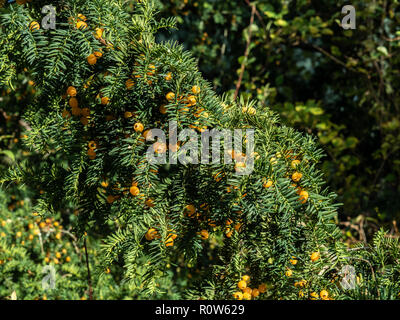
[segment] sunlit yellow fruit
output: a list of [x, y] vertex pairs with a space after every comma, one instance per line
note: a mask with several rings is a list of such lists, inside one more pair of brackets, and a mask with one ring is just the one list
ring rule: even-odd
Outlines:
[[78, 14], [78, 19], [82, 21], [86, 21], [87, 20], [86, 16], [85, 16], [82, 14]]
[[82, 29], [85, 30], [88, 26], [86, 22], [79, 20], [76, 24], [76, 28], [78, 29]]
[[209, 232], [206, 230], [201, 230], [200, 235], [202, 240], [204, 240], [208, 239], [209, 235]]
[[273, 181], [270, 179], [266, 180], [263, 184], [263, 187], [266, 188], [268, 188], [272, 186], [273, 185]]
[[185, 212], [188, 217], [193, 217], [195, 213], [196, 209], [195, 209], [194, 205], [190, 204], [191, 205], [187, 205], [185, 208]]
[[75, 87], [71, 86], [70, 85], [67, 89], [67, 95], [68, 95], [72, 97], [73, 97], [77, 95], [77, 91]]
[[106, 105], [110, 102], [110, 98], [108, 97], [102, 97], [101, 99], [101, 103], [102, 105]]
[[29, 26], [29, 27], [31, 31], [38, 30], [40, 29], [40, 24], [38, 22], [34, 21], [32, 21]]
[[251, 296], [252, 297], [250, 293], [246, 292], [243, 294], [243, 299], [246, 300], [251, 300]]
[[165, 244], [167, 247], [175, 245], [174, 244], [174, 240], [172, 238], [168, 238], [165, 243]]
[[238, 282], [238, 287], [240, 290], [244, 290], [247, 286], [247, 285], [246, 281], [242, 280]]
[[308, 201], [309, 196], [308, 192], [304, 190], [302, 190], [299, 194], [299, 201], [303, 204]]
[[247, 284], [250, 280], [250, 276], [246, 275], [243, 275], [242, 278], [242, 280], [246, 282]]
[[235, 292], [233, 295], [236, 300], [242, 300], [243, 298], [243, 294], [240, 292]]
[[174, 100], [175, 96], [176, 95], [172, 92], [168, 92], [170, 93], [167, 93], [166, 98], [169, 102], [170, 101]]
[[172, 73], [171, 72], [167, 72], [169, 73], [165, 76], [165, 80], [170, 81], [172, 78]]
[[266, 285], [264, 284], [260, 284], [258, 288], [258, 291], [261, 293], [265, 293], [266, 291]]
[[150, 228], [145, 235], [145, 238], [150, 241], [151, 240], [156, 239], [154, 238], [158, 237], [158, 233], [156, 229], [152, 228]]
[[188, 97], [188, 101], [190, 105], [194, 105], [198, 102], [197, 101], [196, 97], [191, 95], [191, 96]]
[[316, 292], [312, 292], [310, 295], [310, 299], [313, 300], [319, 299], [318, 298], [318, 294]]
[[144, 129], [144, 127], [142, 123], [136, 123], [135, 122], [134, 127], [135, 132], [142, 132]]
[[310, 257], [312, 262], [314, 262], [320, 259], [320, 253], [318, 252], [313, 252]]
[[296, 168], [299, 163], [300, 165], [300, 160], [294, 160], [291, 162], [291, 166], [294, 170]]
[[296, 265], [298, 261], [293, 255], [292, 258], [289, 260], [292, 265]]
[[94, 35], [96, 39], [100, 39], [102, 37], [103, 33], [103, 29], [101, 28], [96, 28], [95, 34]]
[[293, 273], [291, 269], [288, 269], [285, 273], [285, 274], [287, 277], [291, 277]]
[[329, 296], [328, 291], [324, 290], [323, 289], [320, 293], [320, 295], [321, 299], [326, 300], [330, 299], [329, 298]]
[[294, 172], [292, 175], [292, 180], [295, 182], [301, 181], [300, 180], [302, 177], [302, 173], [298, 172]]
[[193, 86], [191, 90], [193, 94], [199, 94], [201, 90], [199, 86], [195, 85], [196, 86]]
[[251, 297], [255, 297], [254, 298], [259, 296], [259, 292], [260, 293], [258, 289], [254, 288], [252, 291], [251, 295], [253, 296]]
[[91, 65], [93, 65], [97, 63], [97, 59], [95, 55], [94, 54], [90, 54], [87, 58], [87, 62]]
[[131, 195], [136, 196], [138, 195], [140, 191], [138, 187], [136, 186], [132, 186], [131, 185], [130, 190]]

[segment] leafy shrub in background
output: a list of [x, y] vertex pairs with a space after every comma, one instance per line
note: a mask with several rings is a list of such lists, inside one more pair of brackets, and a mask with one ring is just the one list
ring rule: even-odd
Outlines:
[[[397, 195], [399, 191], [399, 135], [400, 131], [398, 80], [399, 59], [397, 53], [399, 49], [399, 6], [398, 2], [376, 1], [352, 1], [357, 13], [357, 29], [345, 31], [339, 26], [342, 18], [341, 9], [348, 2], [327, 0], [319, 1], [201, 1], [174, 0], [160, 5], [167, 16], [174, 14], [180, 23], [179, 30], [171, 35], [192, 49], [199, 62], [199, 68], [207, 79], [212, 80], [217, 91], [233, 91], [238, 80], [241, 64], [246, 65], [240, 92], [247, 97], [259, 99], [261, 105], [266, 103], [281, 116], [284, 122], [301, 130], [317, 135], [328, 156], [323, 163], [323, 170], [331, 187], [339, 192], [339, 201], [343, 202], [342, 217], [354, 218], [362, 214], [356, 221], [363, 221], [364, 226], [390, 222], [399, 217], [400, 204]], [[246, 60], [243, 56], [251, 28], [250, 52]], [[252, 3], [257, 9], [253, 24], [249, 27]]]

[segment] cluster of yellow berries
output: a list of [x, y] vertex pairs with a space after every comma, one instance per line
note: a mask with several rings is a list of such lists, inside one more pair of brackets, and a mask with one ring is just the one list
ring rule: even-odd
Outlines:
[[252, 298], [256, 298], [259, 296], [260, 292], [261, 294], [266, 292], [266, 285], [264, 284], [260, 284], [257, 288], [253, 288], [253, 289], [248, 286], [250, 282], [250, 278], [248, 275], [244, 275], [241, 280], [236, 284], [241, 291], [234, 292], [233, 297], [237, 300], [251, 300]]
[[327, 290], [322, 290], [318, 296], [318, 293], [314, 292], [310, 293], [310, 299], [313, 300], [318, 300], [316, 299], [321, 298], [323, 300], [332, 300], [331, 296], [330, 298], [329, 295], [329, 294]]
[[[155, 228], [149, 228], [145, 235], [146, 240], [150, 241], [161, 238], [161, 237], [158, 232]], [[170, 229], [165, 241], [165, 246], [168, 247], [172, 246], [174, 245], [174, 241], [177, 237], [177, 233], [173, 230]]]
[[[296, 171], [292, 174], [291, 178], [294, 183], [293, 182], [292, 186], [297, 189], [296, 192], [299, 196], [299, 200], [302, 204], [306, 203], [309, 197], [309, 193], [305, 190], [303, 190], [299, 185], [298, 187], [296, 183], [299, 183], [303, 176], [302, 172]], [[300, 164], [300, 160], [296, 159], [295, 159], [291, 161], [291, 168], [296, 169], [296, 167]]]
[[[83, 30], [87, 29], [88, 26], [86, 22], [87, 18], [82, 14], [78, 14], [78, 17], [76, 23], [76, 27], [77, 29], [81, 29]], [[70, 17], [70, 21], [72, 20]]]
[[57, 251], [52, 258], [50, 251], [46, 253], [46, 257], [44, 258], [44, 262], [47, 263], [54, 262], [52, 263], [58, 264], [60, 263], [63, 256], [65, 257], [64, 260], [65, 262], [69, 262], [71, 261], [71, 257], [67, 255], [67, 251], [64, 247], [61, 251], [62, 252]]
[[[191, 88], [191, 93], [186, 95], [182, 95], [176, 96], [175, 92], [168, 92], [165, 97], [168, 103], [176, 102], [178, 103], [182, 103], [183, 107], [177, 110], [183, 114], [185, 114], [192, 111], [194, 117], [198, 118], [202, 117], [208, 119], [209, 115], [205, 110], [205, 109], [200, 107], [198, 108], [194, 107], [198, 105], [198, 95], [200, 94], [201, 90], [199, 86], [196, 85]], [[198, 130], [200, 133], [207, 129], [207, 126], [201, 126], [199, 121], [195, 121], [194, 123], [189, 125], [190, 128]], [[165, 105], [160, 106], [160, 113], [165, 114], [167, 110]], [[166, 79], [169, 79], [168, 74]]]
[[[45, 221], [41, 221], [41, 219], [37, 217], [36, 222], [41, 230], [44, 232], [55, 233], [55, 238], [59, 241], [62, 237], [62, 231], [63, 227], [62, 226], [58, 221], [54, 221], [54, 223], [52, 218], [46, 218]], [[28, 224], [29, 229], [34, 229], [33, 224]], [[34, 230], [34, 234], [38, 234], [39, 232], [38, 230]]]
[[62, 113], [63, 118], [70, 118], [72, 113], [73, 116], [80, 117], [80, 122], [84, 125], [88, 125], [90, 116], [90, 109], [88, 108], [81, 108], [79, 107], [79, 103], [77, 97], [77, 91], [75, 87], [70, 85], [67, 89], [65, 97], [67, 96], [69, 97], [69, 101], [68, 101], [70, 108], [71, 106], [71, 114], [70, 112], [65, 109]]
[[87, 57], [87, 61], [89, 65], [94, 65], [96, 64], [98, 59], [102, 57], [103, 54], [102, 51], [95, 51], [95, 52], [91, 54]]

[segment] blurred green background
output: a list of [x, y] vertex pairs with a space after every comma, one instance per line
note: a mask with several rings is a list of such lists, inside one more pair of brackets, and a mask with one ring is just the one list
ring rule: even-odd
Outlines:
[[[325, 176], [332, 190], [339, 194], [339, 201], [343, 203], [340, 213], [343, 226], [360, 238], [365, 236], [357, 229], [364, 228], [367, 237], [381, 225], [391, 228], [392, 232], [398, 232], [396, 221], [400, 216], [400, 189], [399, 185], [400, 165], [399, 153], [400, 145], [399, 81], [400, 7], [399, 1], [350, 1], [356, 10], [356, 30], [345, 30], [341, 27], [342, 9], [349, 2], [324, 0], [272, 1], [171, 0], [160, 2], [162, 16], [175, 15], [179, 22], [179, 30], [160, 36], [160, 40], [175, 39], [191, 50], [198, 59], [201, 72], [211, 82], [218, 93], [229, 92], [233, 95], [243, 64], [244, 72], [239, 93], [267, 105], [279, 114], [285, 124], [317, 136], [327, 155], [322, 165]], [[251, 25], [252, 6], [256, 7]], [[245, 52], [249, 41], [249, 51], [246, 59]]]

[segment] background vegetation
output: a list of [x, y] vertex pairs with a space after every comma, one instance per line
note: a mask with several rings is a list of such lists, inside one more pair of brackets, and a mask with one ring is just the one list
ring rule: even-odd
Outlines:
[[[234, 92], [243, 66], [244, 70], [240, 93], [258, 100], [260, 105], [265, 103], [278, 113], [286, 124], [317, 136], [327, 155], [323, 162], [325, 177], [344, 205], [340, 208], [340, 216], [346, 227], [348, 218], [352, 221], [351, 233], [365, 241], [364, 234], [354, 228], [364, 228], [369, 235], [381, 225], [385, 225], [394, 232], [398, 232], [397, 222], [400, 215], [399, 188], [399, 174], [400, 122], [398, 85], [400, 31], [398, 27], [400, 18], [399, 3], [395, 1], [352, 1], [357, 13], [357, 30], [343, 30], [340, 25], [343, 15], [340, 10], [348, 2], [331, 0], [311, 1], [198, 1], [172, 0], [167, 2], [161, 1], [164, 15], [175, 15], [179, 22], [179, 28], [176, 32], [165, 34], [165, 38], [175, 38], [191, 50], [198, 59], [200, 69], [204, 76], [211, 81], [218, 92]], [[250, 24], [253, 4], [256, 8], [253, 24]], [[245, 59], [245, 53], [250, 34], [249, 53]]]

